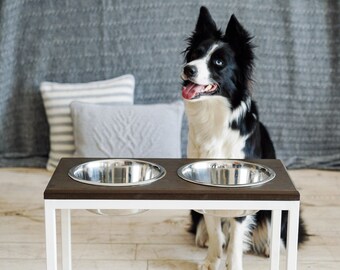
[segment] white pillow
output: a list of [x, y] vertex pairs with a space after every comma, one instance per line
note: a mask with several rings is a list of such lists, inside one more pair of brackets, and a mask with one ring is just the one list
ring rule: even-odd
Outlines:
[[72, 102], [71, 107], [71, 112], [73, 121], [75, 142], [76, 150], [75, 155], [79, 157], [103, 157], [126, 158], [181, 158], [181, 131], [184, 108], [182, 100], [168, 104], [140, 104], [131, 106], [121, 105], [116, 106], [92, 104], [88, 104], [80, 102]]
[[47, 165], [47, 170], [54, 170], [58, 163], [60, 158], [73, 156], [75, 149], [73, 130], [70, 107], [71, 102], [78, 101], [91, 103], [106, 104], [132, 105], [134, 97], [135, 80], [133, 75], [129, 74], [108, 80], [74, 84], [47, 82], [42, 82], [40, 88], [50, 130], [50, 150]]

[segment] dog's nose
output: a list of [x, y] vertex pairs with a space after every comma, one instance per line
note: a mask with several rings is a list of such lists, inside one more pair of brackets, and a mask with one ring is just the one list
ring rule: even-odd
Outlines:
[[195, 66], [191, 65], [187, 65], [185, 66], [183, 71], [186, 76], [188, 77], [192, 77], [196, 75], [197, 73], [197, 68]]

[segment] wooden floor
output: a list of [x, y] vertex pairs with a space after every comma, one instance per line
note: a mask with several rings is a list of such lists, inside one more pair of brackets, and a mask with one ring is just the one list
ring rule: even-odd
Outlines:
[[[197, 269], [197, 265], [205, 258], [206, 250], [195, 247], [193, 237], [186, 230], [188, 226], [188, 211], [149, 211], [139, 215], [127, 217], [107, 217], [95, 215], [85, 211], [72, 211], [73, 269], [78, 270], [114, 269], [141, 270], [164, 270], [177, 269], [186, 270]], [[0, 169], [0, 182], [1, 186], [0, 203], [0, 270], [33, 270], [46, 269], [45, 260], [45, 246], [43, 206], [43, 192], [51, 174], [43, 170], [33, 169]], [[299, 250], [299, 270], [315, 269], [340, 270], [340, 172], [309, 170], [297, 170], [289, 172], [294, 182], [301, 193], [303, 214], [309, 233], [313, 235], [308, 243]], [[269, 260], [250, 255], [245, 255], [244, 262], [244, 269], [260, 270], [269, 269]], [[284, 251], [281, 263], [284, 267]]]

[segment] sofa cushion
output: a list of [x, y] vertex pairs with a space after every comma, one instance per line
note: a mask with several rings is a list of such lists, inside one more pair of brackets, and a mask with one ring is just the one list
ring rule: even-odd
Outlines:
[[68, 84], [49, 82], [45, 82], [41, 83], [40, 88], [42, 95], [45, 109], [50, 130], [50, 147], [49, 156], [47, 164], [47, 169], [52, 170], [56, 167], [61, 157], [69, 157], [73, 156], [75, 150], [72, 121], [70, 111], [70, 105], [72, 101], [80, 101], [93, 103], [118, 104], [133, 104], [135, 80], [133, 75], [128, 74], [113, 79], [86, 83]]
[[76, 150], [75, 155], [81, 157], [103, 157], [126, 158], [177, 158], [181, 157], [181, 129], [184, 110], [183, 102], [180, 101], [168, 104], [135, 105], [131, 106], [121, 105], [117, 106], [90, 104], [79, 102], [72, 102], [71, 106]]

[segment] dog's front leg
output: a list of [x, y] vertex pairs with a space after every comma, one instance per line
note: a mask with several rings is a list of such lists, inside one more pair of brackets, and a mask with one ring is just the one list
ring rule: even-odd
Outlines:
[[198, 269], [203, 270], [218, 270], [220, 263], [222, 255], [223, 249], [224, 244], [225, 244], [224, 240], [224, 236], [222, 232], [221, 223], [221, 218], [212, 216], [210, 215], [204, 215], [204, 219], [206, 224], [209, 240], [208, 253], [203, 265]]
[[229, 243], [227, 249], [227, 265], [226, 265], [228, 270], [242, 270], [243, 268], [243, 246], [244, 230], [244, 226], [242, 226], [242, 222], [243, 221], [232, 218], [234, 219], [230, 219], [230, 228]]

